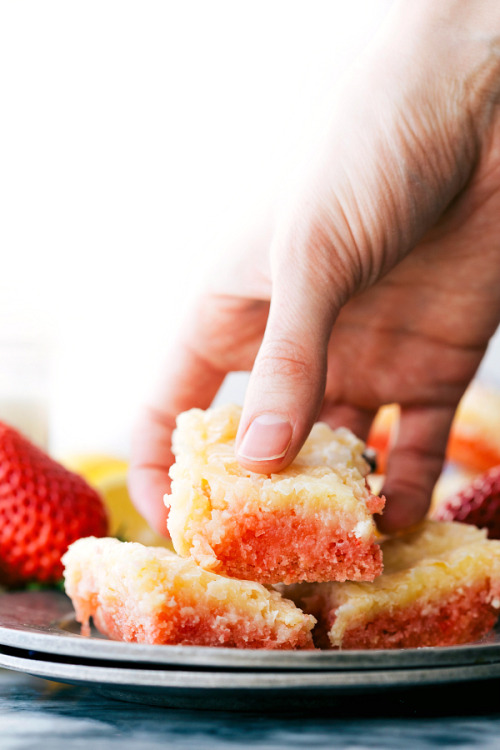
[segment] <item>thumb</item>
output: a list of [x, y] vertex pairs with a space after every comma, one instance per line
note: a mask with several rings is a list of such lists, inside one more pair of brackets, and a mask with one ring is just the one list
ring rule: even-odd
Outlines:
[[318, 278], [317, 270], [302, 261], [294, 252], [279, 255], [288, 259], [284, 266], [276, 270], [269, 316], [264, 337], [251, 374], [236, 443], [236, 454], [239, 462], [247, 469], [261, 473], [271, 473], [283, 469], [295, 458], [318, 416], [325, 391], [328, 344], [334, 321], [339, 308], [325, 282]]

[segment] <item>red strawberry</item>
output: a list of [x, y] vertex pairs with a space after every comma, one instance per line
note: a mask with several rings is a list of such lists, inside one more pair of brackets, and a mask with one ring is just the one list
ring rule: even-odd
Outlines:
[[434, 515], [436, 519], [446, 521], [457, 521], [474, 525], [478, 527], [487, 529], [489, 538], [500, 539], [500, 466], [496, 466], [473, 480], [471, 484], [459, 491], [443, 502]]
[[30, 442], [12, 427], [0, 422], [0, 582], [9, 585], [16, 585], [32, 581], [47, 583], [56, 582], [62, 575], [61, 557], [72, 542], [81, 537], [90, 535], [103, 536], [107, 533], [108, 522], [105, 508], [97, 492], [89, 486], [83, 478], [67, 470]]

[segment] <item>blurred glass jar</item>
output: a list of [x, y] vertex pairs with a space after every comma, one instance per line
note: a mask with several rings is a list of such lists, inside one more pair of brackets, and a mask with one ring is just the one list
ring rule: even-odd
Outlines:
[[47, 449], [49, 437], [49, 359], [47, 347], [41, 343], [27, 340], [0, 340], [0, 420], [16, 428], [41, 448]]

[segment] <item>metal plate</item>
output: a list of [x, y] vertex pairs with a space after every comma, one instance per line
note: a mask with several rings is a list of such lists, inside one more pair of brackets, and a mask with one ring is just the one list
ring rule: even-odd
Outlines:
[[[78, 660], [93, 664], [93, 670], [97, 661], [120, 662], [137, 671], [141, 665], [182, 668], [194, 675], [196, 669], [241, 672], [245, 670], [268, 672], [353, 672], [363, 670], [375, 671], [379, 679], [381, 669], [385, 675], [390, 670], [412, 669], [414, 680], [418, 678], [416, 669], [430, 669], [437, 680], [437, 667], [500, 665], [500, 632], [494, 631], [478, 643], [458, 647], [367, 651], [273, 651], [183, 646], [158, 646], [108, 641], [95, 633], [88, 638], [80, 635], [70, 600], [65, 595], [55, 592], [22, 592], [0, 595], [0, 644], [11, 648], [43, 653], [45, 660], [54, 657], [67, 657], [74, 662]], [[347, 679], [358, 679], [344, 674], [337, 678], [344, 687]]]
[[500, 678], [500, 663], [428, 669], [342, 672], [308, 671], [291, 672], [211, 671], [188, 671], [178, 668], [147, 669], [139, 665], [135, 668], [124, 668], [116, 666], [91, 666], [58, 660], [43, 659], [19, 650], [17, 654], [5, 653], [6, 647], [0, 647], [0, 666], [68, 684], [89, 686], [111, 698], [147, 704], [181, 708], [251, 711], [330, 711], [340, 701], [356, 694], [380, 695], [396, 689], [400, 697], [404, 691], [435, 688], [444, 683], [448, 686]]

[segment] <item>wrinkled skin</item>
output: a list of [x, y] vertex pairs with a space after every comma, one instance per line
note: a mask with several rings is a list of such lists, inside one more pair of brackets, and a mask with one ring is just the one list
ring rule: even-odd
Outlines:
[[252, 369], [237, 445], [256, 415], [272, 413], [289, 420], [293, 436], [284, 457], [256, 462], [239, 457], [245, 467], [265, 473], [283, 469], [296, 455], [316, 419], [347, 426], [365, 439], [378, 406], [395, 401], [401, 405], [401, 422], [389, 459], [385, 488], [388, 503], [379, 526], [389, 533], [419, 521], [427, 511], [433, 485], [441, 470], [448, 432], [458, 402], [475, 372], [500, 319], [500, 14], [491, 3], [473, 3], [464, 12], [476, 12], [473, 21], [492, 35], [486, 41], [464, 31], [474, 25], [468, 16], [454, 28], [439, 12], [397, 7], [383, 30], [341, 88], [332, 107], [332, 126], [277, 217], [230, 249], [230, 263], [212, 282], [182, 327], [155, 399], [140, 418], [135, 434], [130, 485], [136, 505], [151, 523], [165, 533], [166, 512], [160, 500], [169, 487], [170, 445], [176, 414], [193, 406], [208, 408], [226, 372]]

